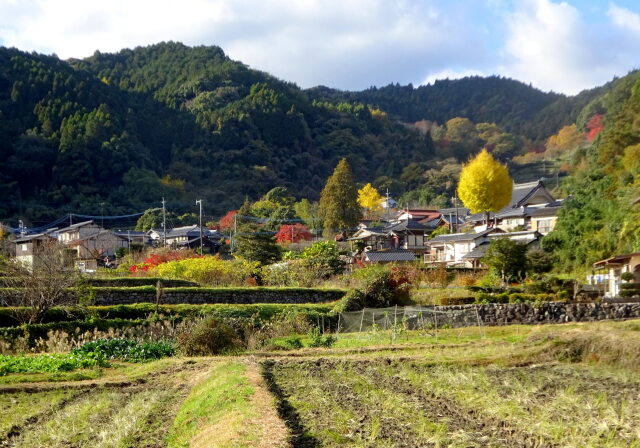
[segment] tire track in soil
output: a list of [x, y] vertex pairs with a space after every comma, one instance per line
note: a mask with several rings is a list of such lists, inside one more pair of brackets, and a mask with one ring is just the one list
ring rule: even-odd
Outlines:
[[[447, 423], [450, 433], [461, 432], [473, 435], [474, 440], [481, 440], [483, 444], [475, 446], [496, 446], [511, 447], [516, 446], [526, 448], [558, 447], [558, 445], [542, 437], [513, 428], [503, 421], [496, 421], [471, 410], [466, 410], [452, 400], [418, 388], [406, 380], [397, 376], [389, 376], [376, 370], [377, 366], [391, 366], [392, 360], [384, 360], [360, 362], [356, 361], [346, 362], [321, 358], [313, 362], [299, 362], [307, 365], [306, 371], [320, 379], [325, 377], [324, 372], [338, 366], [348, 367], [378, 385], [403, 396], [421, 411], [426, 419], [435, 423]], [[329, 381], [323, 381], [328, 387], [322, 390], [329, 395], [342, 407], [349, 409], [362, 416], [356, 433], [362, 433], [365, 426], [371, 420], [370, 411], [366, 406], [358, 406], [359, 400], [348, 385], [337, 385]], [[382, 437], [394, 441], [397, 447], [414, 448], [417, 442], [414, 437], [407, 439], [407, 433], [411, 432], [410, 425], [399, 425], [395, 428], [388, 425], [383, 427]], [[282, 364], [297, 362], [290, 360]]]
[[[88, 387], [81, 390], [76, 394], [66, 399], [62, 400], [54, 406], [44, 411], [34, 415], [28, 418], [19, 424], [13, 425], [7, 433], [0, 436], [0, 447], [8, 446], [12, 446], [12, 441], [23, 433], [41, 422], [45, 421], [55, 413], [76, 402], [83, 398], [90, 393], [95, 391], [95, 388]], [[30, 392], [35, 393], [35, 391], [31, 391]]]
[[[365, 441], [370, 435], [365, 429], [372, 424], [375, 417], [379, 417], [381, 421], [378, 438], [392, 442], [395, 448], [410, 448], [430, 446], [437, 446], [437, 444], [421, 440], [415, 432], [412, 426], [404, 416], [387, 416], [384, 409], [370, 407], [363, 403], [350, 385], [344, 384], [337, 384], [327, 378], [324, 374], [328, 369], [334, 366], [330, 362], [328, 367], [321, 359], [314, 362], [307, 369], [307, 373], [316, 377], [329, 387], [323, 389], [323, 392], [330, 396], [342, 408], [351, 410], [356, 415], [360, 416], [356, 426], [352, 431], [353, 434], [359, 434]], [[338, 362], [344, 367], [353, 367], [358, 362]], [[380, 386], [379, 377], [365, 377]], [[442, 417], [435, 419], [425, 415], [430, 421], [439, 423]], [[422, 409], [418, 405], [416, 409]], [[370, 360], [367, 364], [372, 364]], [[362, 372], [357, 372], [363, 376]]]
[[[491, 440], [508, 447], [516, 446], [526, 448], [557, 447], [560, 446], [545, 437], [529, 433], [513, 427], [504, 421], [487, 417], [476, 411], [464, 408], [453, 400], [423, 389], [413, 384], [409, 380], [396, 376], [383, 375], [374, 371], [367, 374], [373, 374], [378, 380], [389, 385], [390, 389], [409, 397], [413, 397], [419, 401], [421, 409], [426, 412], [427, 418], [445, 418], [452, 422], [448, 425], [456, 430], [469, 431], [476, 433], [477, 437], [486, 440]], [[415, 371], [428, 373], [428, 366], [421, 366], [409, 363], [408, 367]], [[362, 366], [358, 365], [359, 373], [364, 374], [367, 368], [375, 370], [375, 365]], [[384, 360], [384, 365], [398, 364], [390, 360]]]
[[290, 403], [287, 396], [278, 384], [274, 374], [275, 360], [267, 360], [261, 363], [262, 371], [262, 375], [269, 391], [276, 399], [278, 413], [287, 426], [291, 433], [289, 441], [292, 448], [321, 448], [320, 441], [314, 437], [308, 434], [308, 430], [303, 424], [299, 414], [296, 410]]

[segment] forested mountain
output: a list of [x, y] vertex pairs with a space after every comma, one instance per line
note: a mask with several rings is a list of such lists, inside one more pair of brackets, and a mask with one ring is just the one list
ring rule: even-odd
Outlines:
[[640, 251], [640, 140], [640, 73], [635, 72], [608, 85], [600, 95], [587, 104], [580, 112], [577, 119], [578, 125], [594, 113], [599, 122], [598, 133], [591, 132], [587, 143], [576, 148], [570, 155], [569, 175], [562, 186], [564, 194], [569, 195], [555, 231], [542, 240], [546, 248], [556, 254], [560, 267], [569, 270], [589, 268], [595, 261], [619, 254]]
[[97, 215], [101, 209], [107, 214], [127, 213], [157, 206], [163, 195], [175, 211], [187, 211], [194, 199], [203, 199], [209, 216], [240, 206], [245, 197], [256, 199], [275, 186], [285, 186], [298, 197], [316, 199], [328, 176], [342, 156], [349, 160], [359, 182], [371, 182], [411, 201], [445, 203], [452, 194], [459, 164], [485, 145], [505, 161], [540, 144], [562, 126], [577, 121], [586, 108], [598, 109], [593, 100], [603, 94], [598, 89], [570, 98], [551, 93], [544, 93], [519, 82], [497, 77], [442, 81], [425, 87], [391, 86], [359, 92], [344, 92], [323, 88], [305, 90], [229, 59], [219, 47], [190, 47], [171, 42], [108, 54], [96, 53], [87, 59], [63, 61], [57, 58], [0, 47], [0, 219], [20, 217], [40, 222], [70, 211]]

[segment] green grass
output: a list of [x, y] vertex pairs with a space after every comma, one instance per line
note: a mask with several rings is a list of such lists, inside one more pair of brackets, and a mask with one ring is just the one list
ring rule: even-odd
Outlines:
[[[198, 439], [199, 432], [205, 431], [209, 428], [214, 427], [213, 432], [230, 431], [233, 427], [237, 430], [238, 425], [243, 425], [249, 418], [254, 417], [250, 399], [254, 392], [247, 379], [244, 375], [246, 368], [241, 362], [226, 361], [218, 364], [212, 369], [205, 381], [193, 388], [191, 392], [184, 402], [175, 419], [167, 439], [167, 447], [172, 448], [188, 447], [193, 445], [192, 440]], [[244, 428], [242, 441], [236, 441], [233, 446], [252, 446], [248, 443], [257, 437], [257, 428]], [[214, 426], [222, 421], [224, 425]], [[220, 433], [219, 437], [225, 439], [224, 435]]]

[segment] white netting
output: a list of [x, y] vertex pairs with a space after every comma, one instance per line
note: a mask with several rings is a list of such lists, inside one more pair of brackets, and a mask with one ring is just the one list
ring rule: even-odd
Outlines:
[[360, 311], [340, 313], [338, 324], [338, 333], [346, 333], [370, 331], [374, 329], [386, 330], [401, 326], [407, 330], [456, 328], [470, 326], [482, 326], [482, 321], [475, 307], [467, 307], [459, 309], [442, 311], [432, 307], [407, 306], [407, 307], [373, 308], [366, 308]]

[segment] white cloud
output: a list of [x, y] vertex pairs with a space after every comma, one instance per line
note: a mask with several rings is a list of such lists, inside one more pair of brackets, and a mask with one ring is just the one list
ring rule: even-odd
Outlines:
[[503, 52], [503, 61], [500, 69], [501, 73], [532, 84], [542, 89], [574, 94], [582, 90], [600, 85], [610, 80], [616, 75], [623, 75], [638, 65], [638, 54], [640, 54], [640, 41], [636, 38], [624, 35], [630, 28], [640, 27], [640, 17], [624, 9], [625, 18], [622, 9], [614, 5], [610, 6], [608, 15], [596, 23], [587, 23], [577, 8], [565, 2], [555, 3], [549, 0], [528, 0], [520, 4], [517, 10], [507, 15], [507, 25], [508, 33]]
[[450, 80], [473, 76], [488, 76], [481, 71], [473, 69], [465, 69], [461, 70], [449, 69], [445, 69], [429, 75], [422, 81], [418, 84], [422, 85], [433, 84], [436, 80], [452, 79]]
[[127, 47], [150, 44], [165, 40], [176, 40], [192, 45], [219, 45], [233, 58], [306, 87], [320, 84], [353, 89], [393, 82], [405, 83], [421, 79], [429, 72], [443, 70], [450, 64], [475, 63], [485, 56], [481, 38], [469, 39], [469, 35], [479, 31], [460, 13], [453, 17], [434, 0], [388, 2], [384, 0], [184, 0], [180, 1], [158, 0], [88, 2], [80, 0], [41, 0], [23, 3], [17, 0], [2, 0], [0, 4], [0, 39], [4, 45], [49, 53], [54, 52], [63, 58], [89, 56], [96, 50], [111, 52]]
[[427, 83], [439, 78], [455, 78], [478, 74], [499, 74], [530, 82], [543, 89], [571, 93], [603, 83], [637, 66], [640, 44], [640, 15], [613, 4], [593, 23], [586, 20], [576, 6], [553, 0], [524, 0], [516, 2], [505, 0], [458, 0], [452, 3], [433, 0], [204, 0], [111, 0], [104, 2], [76, 0], [0, 0], [0, 43], [24, 50], [58, 54], [61, 58], [90, 56], [96, 49], [107, 52], [170, 40], [183, 42], [188, 45], [219, 45], [234, 59], [305, 87], [321, 84], [344, 89], [358, 89], [391, 83]]

